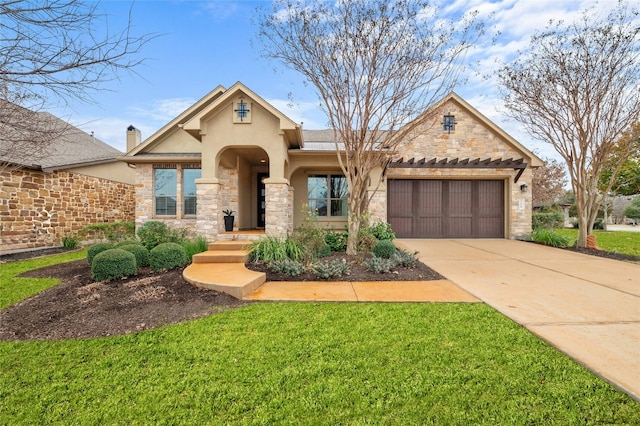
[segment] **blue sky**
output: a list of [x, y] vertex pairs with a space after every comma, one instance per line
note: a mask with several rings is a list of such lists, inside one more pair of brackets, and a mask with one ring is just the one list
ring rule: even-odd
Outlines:
[[[100, 7], [109, 17], [110, 26], [121, 26], [132, 9], [133, 32], [137, 34], [159, 34], [145, 48], [142, 54], [148, 60], [133, 73], [122, 75], [120, 79], [104, 85], [93, 96], [93, 103], [72, 103], [69, 108], [56, 110], [52, 112], [124, 152], [126, 127], [131, 124], [141, 129], [143, 140], [220, 84], [228, 88], [237, 81], [241, 81], [296, 122], [304, 122], [304, 129], [326, 129], [326, 119], [318, 107], [317, 97], [312, 87], [305, 85], [301, 76], [279, 64], [261, 58], [256, 36], [257, 28], [251, 23], [257, 6], [268, 6], [267, 2], [249, 1], [104, 1]], [[502, 33], [494, 45], [478, 47], [471, 57], [480, 61], [483, 75], [492, 75], [498, 60], [507, 61], [528, 44], [529, 38], [536, 29], [543, 29], [550, 19], [572, 21], [586, 8], [592, 6], [603, 15], [616, 4], [613, 0], [603, 0], [599, 3], [589, 0], [441, 0], [437, 2], [443, 14], [453, 16], [475, 8], [485, 17], [495, 14], [489, 25]], [[519, 126], [504, 115], [496, 81], [469, 74], [467, 83], [456, 87], [456, 92], [523, 144], [543, 156], [556, 156], [551, 147], [532, 140]]]

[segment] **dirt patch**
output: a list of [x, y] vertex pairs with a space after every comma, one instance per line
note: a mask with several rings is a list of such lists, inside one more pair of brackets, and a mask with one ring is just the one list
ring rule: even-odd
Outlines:
[[[412, 281], [442, 280], [442, 276], [419, 261], [412, 268], [399, 267], [395, 267], [388, 273], [375, 273], [368, 270], [364, 263], [368, 256], [348, 256], [343, 253], [334, 253], [330, 256], [319, 259], [319, 262], [329, 262], [335, 260], [343, 261], [348, 264], [350, 270], [349, 274], [333, 279], [333, 281]], [[283, 274], [278, 274], [271, 271], [262, 263], [249, 263], [246, 268], [260, 272], [265, 272], [267, 276], [267, 281], [323, 281], [314, 274], [308, 271], [300, 275], [293, 277]]]
[[[83, 259], [30, 271], [20, 276], [27, 277], [60, 279], [61, 283], [0, 312], [0, 340], [49, 340], [98, 337], [127, 334], [206, 316], [249, 303], [216, 291], [199, 289], [185, 282], [182, 277], [182, 268], [163, 273], [155, 273], [147, 268], [142, 268], [136, 276], [108, 282], [92, 282], [89, 264]], [[342, 253], [322, 260], [343, 259], [351, 264], [351, 274], [340, 279], [354, 281], [406, 280], [428, 280], [441, 279], [440, 275], [423, 264], [418, 262], [414, 268], [400, 268], [388, 274], [375, 274], [367, 271], [360, 258], [348, 258]], [[275, 274], [269, 271], [263, 265], [251, 264], [250, 269], [267, 272], [267, 279], [271, 281], [298, 281], [319, 280], [309, 272], [297, 277]], [[10, 256], [2, 256], [2, 262], [18, 260], [61, 252], [56, 249], [45, 252], [31, 252]]]
[[182, 270], [178, 269], [163, 273], [155, 273], [143, 268], [138, 275], [124, 279], [107, 282], [92, 282], [86, 260], [79, 260], [30, 271], [21, 276], [28, 277], [51, 277], [61, 279], [60, 284], [0, 312], [0, 340], [50, 340], [121, 335], [202, 317], [247, 304], [226, 294], [211, 290], [201, 290], [185, 282], [182, 277]]

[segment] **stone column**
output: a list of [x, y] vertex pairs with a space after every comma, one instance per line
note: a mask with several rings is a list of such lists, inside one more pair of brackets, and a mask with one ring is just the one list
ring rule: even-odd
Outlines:
[[374, 189], [368, 189], [368, 197], [370, 198], [370, 202], [368, 207], [368, 211], [370, 224], [373, 224], [377, 222], [387, 222], [387, 209], [386, 190], [381, 187], [374, 194]]
[[197, 217], [196, 230], [198, 235], [204, 237], [209, 241], [216, 241], [219, 232], [221, 212], [221, 186], [217, 178], [202, 178], [196, 180], [197, 210]]
[[291, 220], [290, 193], [288, 180], [280, 178], [265, 178], [266, 200], [266, 207], [265, 230], [266, 235], [277, 237], [286, 237], [288, 231], [292, 226]]

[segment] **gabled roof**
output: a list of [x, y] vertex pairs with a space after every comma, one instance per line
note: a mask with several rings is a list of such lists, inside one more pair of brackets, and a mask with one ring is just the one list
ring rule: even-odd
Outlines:
[[[83, 165], [97, 164], [115, 161], [122, 153], [111, 146], [47, 112], [34, 112], [15, 105], [2, 107], [21, 109], [21, 119], [29, 119], [22, 129], [18, 129], [10, 123], [0, 123], [0, 162], [10, 163], [20, 167], [39, 170], [50, 171]], [[28, 138], [24, 143], [24, 149], [20, 148], [22, 138]]]
[[201, 122], [204, 119], [220, 107], [226, 104], [239, 94], [247, 96], [277, 118], [279, 119], [280, 125], [280, 129], [286, 133], [291, 144], [295, 146], [301, 146], [303, 143], [302, 134], [300, 125], [296, 123], [242, 83], [238, 81], [217, 99], [203, 108], [183, 123], [182, 128], [196, 138], [200, 140]]
[[447, 102], [452, 100], [457, 103], [475, 117], [480, 122], [497, 134], [502, 138], [516, 150], [520, 152], [523, 156], [531, 159], [530, 164], [531, 167], [541, 167], [545, 163], [538, 156], [528, 149], [507, 133], [461, 97], [454, 92], [451, 92], [441, 100], [428, 110], [430, 112], [442, 106]]
[[226, 90], [223, 86], [219, 85], [214, 89], [168, 123], [138, 145], [132, 150], [125, 155], [128, 156], [133, 156], [147, 149], [158, 141], [164, 136], [171, 132], [175, 131], [176, 127], [181, 127], [183, 124], [219, 98]]

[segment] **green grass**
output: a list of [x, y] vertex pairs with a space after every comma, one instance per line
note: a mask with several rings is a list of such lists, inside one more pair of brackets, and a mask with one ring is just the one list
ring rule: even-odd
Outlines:
[[59, 283], [59, 279], [48, 278], [44, 279], [38, 278], [19, 278], [15, 276], [30, 270], [65, 262], [86, 258], [87, 254], [85, 249], [62, 254], [33, 259], [32, 260], [0, 264], [0, 310], [4, 308]]
[[640, 405], [511, 321], [484, 304], [261, 303], [223, 312], [203, 319], [131, 335], [100, 339], [35, 342], [0, 342], [0, 424], [172, 424], [298, 424], [321, 425], [346, 424], [438, 424], [457, 425], [480, 424], [640, 424]]
[[[605, 250], [630, 255], [640, 256], [640, 232], [612, 231], [603, 231], [595, 230], [594, 233], [596, 236], [598, 246]], [[556, 232], [567, 237], [571, 238], [570, 245], [574, 245], [578, 235], [578, 229], [557, 229]]]

